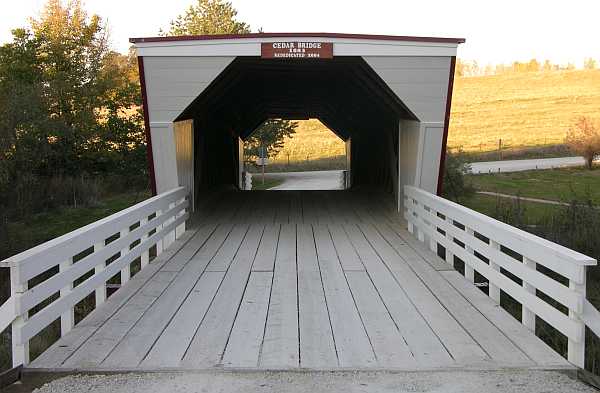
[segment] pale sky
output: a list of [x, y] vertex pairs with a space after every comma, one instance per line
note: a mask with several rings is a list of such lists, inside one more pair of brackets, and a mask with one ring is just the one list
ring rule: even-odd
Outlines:
[[[459, 57], [477, 61], [481, 64], [528, 60], [534, 57], [539, 60], [548, 59], [560, 63], [573, 62], [580, 66], [585, 56], [600, 60], [600, 0], [503, 0], [499, 1], [473, 0], [371, 0], [358, 2], [351, 0], [233, 0], [239, 19], [250, 24], [255, 32], [260, 27], [266, 32], [328, 32], [457, 37], [466, 38], [467, 42], [459, 47]], [[196, 0], [86, 0], [85, 4], [90, 14], [95, 12], [108, 21], [113, 49], [127, 52], [129, 37], [156, 36], [160, 28], [166, 29], [171, 21]], [[0, 44], [10, 40], [10, 29], [27, 25], [27, 17], [39, 14], [45, 0], [1, 0], [3, 4], [0, 16]]]

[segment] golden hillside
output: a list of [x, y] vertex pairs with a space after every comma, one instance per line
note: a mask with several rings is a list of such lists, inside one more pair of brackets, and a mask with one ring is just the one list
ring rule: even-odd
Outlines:
[[455, 80], [448, 145], [452, 147], [462, 147], [465, 151], [482, 150], [495, 150], [498, 145], [498, 139], [502, 138], [505, 147], [531, 146], [562, 143], [568, 128], [578, 116], [586, 115], [600, 117], [600, 70], [571, 70], [565, 71], [514, 73], [479, 77], [459, 78]]
[[[535, 146], [563, 143], [566, 131], [577, 117], [584, 115], [600, 118], [600, 70], [570, 70], [563, 71], [511, 73], [491, 76], [460, 78], [455, 80], [448, 145], [452, 148], [462, 147], [466, 151], [488, 151], [497, 149], [498, 139], [502, 138], [504, 148], [514, 147]], [[315, 159], [345, 154], [344, 143], [317, 120], [313, 119], [306, 121], [300, 121], [295, 137], [286, 140], [284, 148], [274, 160], [280, 162], [286, 161], [289, 152], [291, 161], [302, 161], [308, 159]]]
[[290, 161], [299, 161], [312, 160], [327, 157], [345, 155], [345, 143], [326, 127], [316, 119], [298, 121], [296, 132], [293, 138], [286, 138], [284, 147], [273, 160], [276, 162], [286, 162], [289, 154]]

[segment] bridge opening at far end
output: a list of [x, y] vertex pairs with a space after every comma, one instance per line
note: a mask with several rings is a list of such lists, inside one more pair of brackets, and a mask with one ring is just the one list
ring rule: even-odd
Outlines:
[[243, 141], [243, 171], [241, 188], [245, 190], [343, 190], [350, 187], [350, 138], [344, 139], [335, 133], [318, 119], [295, 120], [281, 119], [268, 119]]

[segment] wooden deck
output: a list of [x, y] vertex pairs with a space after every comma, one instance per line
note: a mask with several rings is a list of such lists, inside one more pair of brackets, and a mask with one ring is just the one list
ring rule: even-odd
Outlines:
[[420, 370], [446, 368], [488, 369], [509, 367], [530, 368], [571, 368], [568, 363], [444, 262], [425, 249], [408, 234], [389, 200], [378, 194], [341, 191], [319, 192], [283, 192], [230, 192], [197, 214], [195, 226], [48, 350], [30, 364], [29, 368], [100, 370], [133, 370], [233, 368], [268, 369], [359, 369]]

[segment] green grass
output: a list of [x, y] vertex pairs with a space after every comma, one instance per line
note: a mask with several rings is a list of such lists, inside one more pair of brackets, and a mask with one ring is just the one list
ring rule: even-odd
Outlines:
[[283, 183], [285, 181], [279, 178], [275, 178], [265, 175], [265, 180], [263, 185], [262, 179], [262, 175], [259, 173], [254, 173], [252, 179], [252, 190], [266, 190], [270, 188], [275, 187]]
[[100, 201], [97, 206], [70, 208], [60, 208], [45, 212], [32, 215], [24, 220], [8, 223], [8, 246], [0, 251], [0, 257], [4, 258], [30, 248], [93, 222], [124, 209], [149, 197], [149, 192], [131, 192], [108, 197]]
[[537, 170], [508, 173], [468, 175], [466, 180], [472, 184], [477, 190], [494, 192], [558, 201], [569, 202], [573, 200], [586, 201], [591, 200], [593, 204], [600, 205], [600, 167], [596, 167], [592, 170], [581, 168], [564, 168], [548, 170]]
[[[498, 206], [517, 203], [515, 201], [505, 198], [500, 198], [492, 196], [477, 194], [467, 199], [460, 201], [461, 204], [471, 209], [491, 217], [498, 219]], [[523, 210], [526, 225], [534, 225], [542, 219], [558, 212], [558, 210], [564, 208], [561, 206], [544, 204], [540, 203], [523, 201], [519, 201]]]

